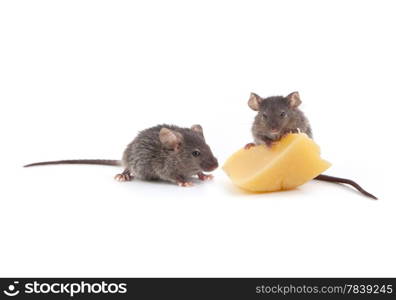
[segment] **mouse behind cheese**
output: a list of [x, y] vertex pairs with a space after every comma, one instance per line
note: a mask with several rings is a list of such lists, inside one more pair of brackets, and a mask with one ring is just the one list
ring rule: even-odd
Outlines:
[[208, 180], [214, 177], [203, 173], [215, 170], [218, 166], [217, 160], [213, 155], [211, 150], [205, 140], [202, 127], [199, 125], [194, 125], [190, 128], [184, 128], [173, 125], [168, 125], [164, 124], [149, 128], [141, 131], [125, 150], [121, 160], [66, 160], [42, 162], [26, 165], [25, 167], [56, 164], [91, 164], [117, 166], [124, 166], [123, 172], [114, 176], [117, 181], [130, 181], [135, 177], [144, 180], [162, 180], [172, 182], [182, 186], [192, 186], [191, 177], [195, 175], [201, 180]]
[[[311, 138], [313, 138], [312, 130], [309, 122], [305, 115], [299, 108], [301, 100], [298, 92], [294, 92], [285, 97], [281, 96], [275, 96], [263, 98], [252, 92], [248, 101], [248, 106], [253, 110], [257, 112], [251, 129], [253, 137], [255, 143], [249, 143], [244, 147], [247, 149], [256, 145], [264, 144], [270, 147], [276, 142], [289, 133], [304, 133]], [[313, 179], [338, 183], [343, 183], [351, 185], [366, 196], [377, 199], [374, 195], [370, 194], [355, 182], [349, 179], [330, 176], [321, 174]]]
[[252, 131], [254, 139], [257, 144], [264, 143], [269, 147], [273, 142], [278, 140], [288, 133], [294, 133], [301, 132], [305, 133], [312, 138], [312, 131], [308, 120], [305, 116], [302, 111], [298, 108], [301, 102], [298, 92], [293, 92], [286, 97], [278, 96], [263, 98], [260, 97], [256, 94], [252, 93], [248, 102], [250, 108], [259, 112], [256, 116], [252, 127]]

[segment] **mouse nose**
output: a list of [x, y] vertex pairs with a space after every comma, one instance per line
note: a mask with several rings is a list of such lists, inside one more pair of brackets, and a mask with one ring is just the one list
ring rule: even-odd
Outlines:
[[216, 158], [214, 160], [213, 166], [213, 170], [217, 168], [218, 166], [218, 162]]
[[271, 129], [271, 133], [278, 133], [279, 131], [277, 128], [273, 127]]
[[218, 162], [216, 158], [213, 158], [213, 159], [208, 165], [205, 169], [207, 170], [204, 170], [209, 172], [215, 170], [218, 166]]

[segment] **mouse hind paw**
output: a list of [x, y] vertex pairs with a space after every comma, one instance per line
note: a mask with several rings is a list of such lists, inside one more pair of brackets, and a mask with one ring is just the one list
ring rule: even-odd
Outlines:
[[120, 182], [131, 181], [134, 177], [132, 175], [128, 174], [118, 174], [114, 177], [115, 179], [116, 180]]
[[119, 174], [118, 174], [114, 177], [115, 179], [116, 180], [120, 182], [131, 181], [134, 177], [130, 172], [129, 170], [125, 170], [125, 171]]

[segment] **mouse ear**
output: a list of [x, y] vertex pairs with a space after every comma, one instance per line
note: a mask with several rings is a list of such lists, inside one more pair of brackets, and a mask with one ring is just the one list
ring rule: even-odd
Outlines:
[[197, 124], [191, 126], [191, 130], [193, 130], [193, 131], [198, 133], [203, 137], [204, 137], [203, 133], [203, 129], [201, 125]]
[[170, 129], [164, 127], [160, 130], [159, 134], [159, 138], [161, 143], [168, 149], [172, 149], [176, 151], [180, 149], [181, 144], [182, 140], [182, 135], [179, 133]]
[[291, 108], [295, 108], [299, 106], [302, 103], [300, 99], [299, 93], [296, 91], [297, 92], [290, 93], [286, 98], [288, 99], [288, 103]]
[[252, 110], [257, 111], [259, 110], [259, 105], [263, 99], [261, 97], [254, 93], [251, 93], [248, 101], [248, 105]]

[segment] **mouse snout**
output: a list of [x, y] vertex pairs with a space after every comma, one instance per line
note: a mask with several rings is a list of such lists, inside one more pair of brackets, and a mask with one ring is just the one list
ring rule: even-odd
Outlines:
[[213, 158], [209, 160], [204, 162], [202, 165], [202, 166], [203, 171], [205, 171], [209, 172], [215, 170], [218, 166], [218, 162], [216, 158], [214, 156]]
[[216, 169], [217, 167], [218, 169], [218, 162], [216, 158], [213, 159], [215, 160], [213, 160], [211, 168], [213, 168], [209, 171], [212, 171]]

